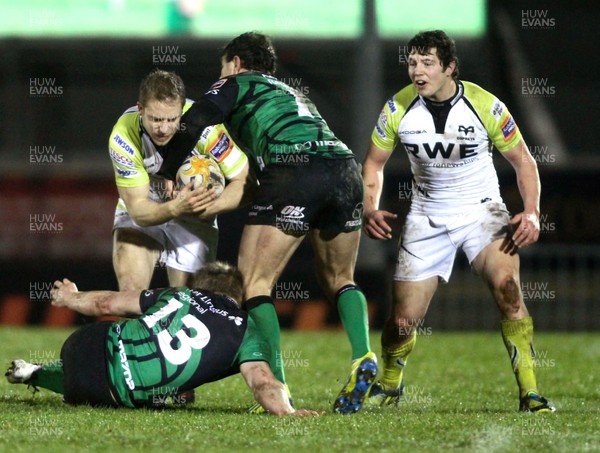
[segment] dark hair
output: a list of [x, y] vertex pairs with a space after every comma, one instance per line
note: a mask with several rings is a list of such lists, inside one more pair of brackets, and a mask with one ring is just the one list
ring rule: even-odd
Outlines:
[[406, 46], [409, 53], [416, 52], [421, 55], [425, 54], [432, 48], [436, 48], [436, 54], [445, 70], [451, 62], [455, 61], [455, 68], [452, 74], [453, 79], [457, 79], [459, 75], [459, 71], [458, 67], [459, 61], [456, 52], [456, 46], [454, 40], [449, 37], [444, 31], [440, 30], [421, 31], [411, 39]]
[[270, 38], [263, 34], [255, 32], [246, 32], [230, 41], [224, 48], [220, 56], [228, 62], [231, 61], [235, 55], [239, 57], [244, 68], [249, 70], [253, 70], [268, 74], [274, 74], [276, 69], [276, 56], [274, 48]]
[[173, 72], [155, 69], [142, 80], [139, 90], [139, 102], [144, 105], [151, 100], [166, 101], [179, 101], [183, 107], [186, 98], [185, 87], [181, 78]]
[[205, 289], [212, 292], [226, 295], [233, 299], [240, 304], [243, 296], [243, 278], [241, 273], [238, 268], [227, 263], [219, 261], [215, 261], [204, 266], [196, 273], [193, 279], [193, 287], [200, 289]]

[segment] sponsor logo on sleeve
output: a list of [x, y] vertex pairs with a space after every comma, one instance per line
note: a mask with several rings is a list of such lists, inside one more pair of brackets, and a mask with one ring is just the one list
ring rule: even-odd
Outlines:
[[228, 156], [228, 152], [231, 148], [231, 141], [227, 135], [223, 131], [219, 138], [209, 151], [210, 154], [214, 157], [217, 162], [221, 162]]
[[386, 139], [387, 137], [385, 133], [382, 128], [378, 125], [380, 124], [378, 122], [375, 127], [375, 129], [377, 133], [381, 139]]
[[380, 123], [383, 128], [387, 127], [388, 121], [387, 115], [386, 115], [385, 111], [382, 111], [380, 114], [379, 119]]
[[134, 177], [139, 175], [139, 172], [135, 170], [124, 170], [117, 168], [116, 167], [116, 172], [119, 176], [124, 177]]
[[495, 99], [495, 101], [492, 107], [490, 112], [495, 119], [499, 120], [502, 115], [504, 109], [503, 108], [503, 104], [497, 99]]
[[215, 95], [218, 93], [220, 88], [227, 82], [227, 79], [221, 79], [219, 80], [213, 84], [205, 94], [211, 94]]
[[507, 142], [515, 135], [517, 131], [517, 127], [515, 122], [513, 118], [509, 115], [502, 124], [501, 127], [505, 143], [506, 142]]
[[113, 141], [122, 149], [129, 154], [133, 156], [135, 153], [135, 149], [117, 133], [113, 136]]
[[396, 104], [395, 103], [393, 99], [394, 98], [390, 98], [387, 102], [389, 108], [392, 113], [395, 113], [397, 110]]
[[134, 164], [132, 160], [127, 157], [120, 154], [111, 148], [109, 148], [109, 152], [112, 160], [117, 164], [125, 167], [133, 169], [134, 168]]

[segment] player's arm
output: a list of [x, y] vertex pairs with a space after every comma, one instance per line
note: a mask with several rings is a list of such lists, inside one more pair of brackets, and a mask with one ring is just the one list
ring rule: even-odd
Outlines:
[[115, 316], [131, 318], [136, 318], [142, 314], [139, 302], [139, 291], [135, 290], [117, 292], [111, 291], [92, 291], [82, 292], [78, 291], [75, 283], [65, 278], [62, 281], [58, 280], [54, 282], [54, 287], [51, 291], [51, 304], [58, 307], [66, 307], [87, 316]]
[[206, 127], [217, 124], [222, 123], [224, 119], [223, 112], [213, 103], [203, 98], [194, 103], [184, 114], [181, 119], [180, 126], [177, 132], [166, 146], [166, 157], [158, 173], [169, 179], [174, 180], [178, 169], [194, 148], [199, 139], [202, 132]]
[[383, 187], [384, 176], [383, 172], [385, 165], [392, 152], [384, 150], [379, 147], [371, 140], [367, 154], [363, 163], [363, 168], [362, 172], [364, 183], [364, 230], [368, 236], [374, 239], [388, 239], [392, 237], [392, 229], [386, 220], [391, 219], [395, 219], [397, 215], [387, 211], [379, 209], [379, 205]]
[[202, 218], [209, 218], [215, 215], [231, 211], [248, 203], [254, 198], [258, 184], [257, 179], [248, 162], [246, 164], [238, 174], [232, 178], [228, 180], [226, 187], [222, 193], [200, 216]]
[[136, 187], [118, 187], [119, 196], [123, 199], [129, 213], [135, 222], [141, 226], [147, 226], [158, 225], [166, 222], [183, 214], [202, 213], [208, 205], [215, 200], [216, 196], [214, 190], [207, 190], [203, 188], [192, 190], [193, 183], [190, 184], [177, 193], [173, 199], [163, 203], [157, 203], [149, 198], [149, 184]]
[[319, 415], [318, 412], [301, 409], [296, 411], [290, 404], [284, 385], [275, 378], [267, 362], [259, 361], [254, 361], [250, 362], [245, 362], [240, 365], [240, 372], [254, 396], [257, 402], [261, 404], [268, 413], [279, 416], [286, 415], [294, 415], [298, 416], [311, 415]]
[[535, 160], [529, 151], [523, 139], [521, 139], [514, 147], [507, 151], [501, 153], [512, 165], [516, 173], [518, 187], [522, 198], [524, 208], [522, 212], [517, 214], [511, 219], [510, 223], [517, 226], [512, 237], [514, 244], [521, 248], [535, 243], [539, 239], [540, 227], [539, 219], [540, 213], [540, 201], [541, 185], [537, 165]]

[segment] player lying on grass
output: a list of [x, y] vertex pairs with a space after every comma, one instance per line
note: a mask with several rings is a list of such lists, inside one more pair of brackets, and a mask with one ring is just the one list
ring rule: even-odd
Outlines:
[[138, 291], [101, 291], [79, 292], [75, 284], [67, 279], [56, 281], [51, 294], [53, 305], [72, 309], [87, 316], [116, 316], [136, 319], [93, 323], [78, 329], [63, 344], [60, 362], [41, 366], [16, 359], [6, 373], [8, 382], [26, 384], [63, 394], [65, 403], [130, 408], [155, 406], [165, 398], [240, 372], [256, 399], [270, 413], [276, 415], [317, 415], [315, 411], [294, 410], [289, 401], [284, 385], [270, 371], [276, 355], [261, 333], [261, 325], [276, 315], [272, 304], [262, 304], [248, 307], [248, 312], [240, 308], [236, 301], [241, 299], [243, 280], [238, 269], [222, 262], [207, 264], [195, 276], [193, 289], [183, 287]]

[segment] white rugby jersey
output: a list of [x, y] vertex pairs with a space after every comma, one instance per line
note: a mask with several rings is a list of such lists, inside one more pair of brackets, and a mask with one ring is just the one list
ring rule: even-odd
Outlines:
[[[163, 162], [163, 158], [156, 148], [149, 136], [142, 127], [138, 106], [133, 106], [124, 112], [115, 125], [111, 133], [109, 141], [109, 152], [115, 173], [116, 185], [120, 187], [136, 187], [149, 184], [150, 188], [149, 198], [157, 203], [167, 201], [165, 179], [157, 174]], [[226, 179], [229, 180], [237, 175], [246, 165], [248, 158], [234, 142], [222, 124], [205, 128], [193, 152], [201, 154], [210, 154], [218, 163]], [[183, 109], [184, 113], [192, 105], [193, 101], [187, 99]], [[118, 205], [120, 209], [126, 209], [123, 200], [119, 199]]]
[[504, 104], [493, 95], [473, 83], [457, 81], [458, 91], [451, 100], [439, 104], [420, 97], [412, 84], [404, 88], [386, 102], [372, 135], [372, 141], [379, 148], [392, 152], [400, 141], [409, 158], [413, 177], [411, 213], [430, 215], [450, 215], [462, 213], [466, 208], [488, 202], [502, 202], [497, 175], [492, 160], [492, 144], [501, 152], [508, 151], [518, 144], [522, 137], [516, 124]]

